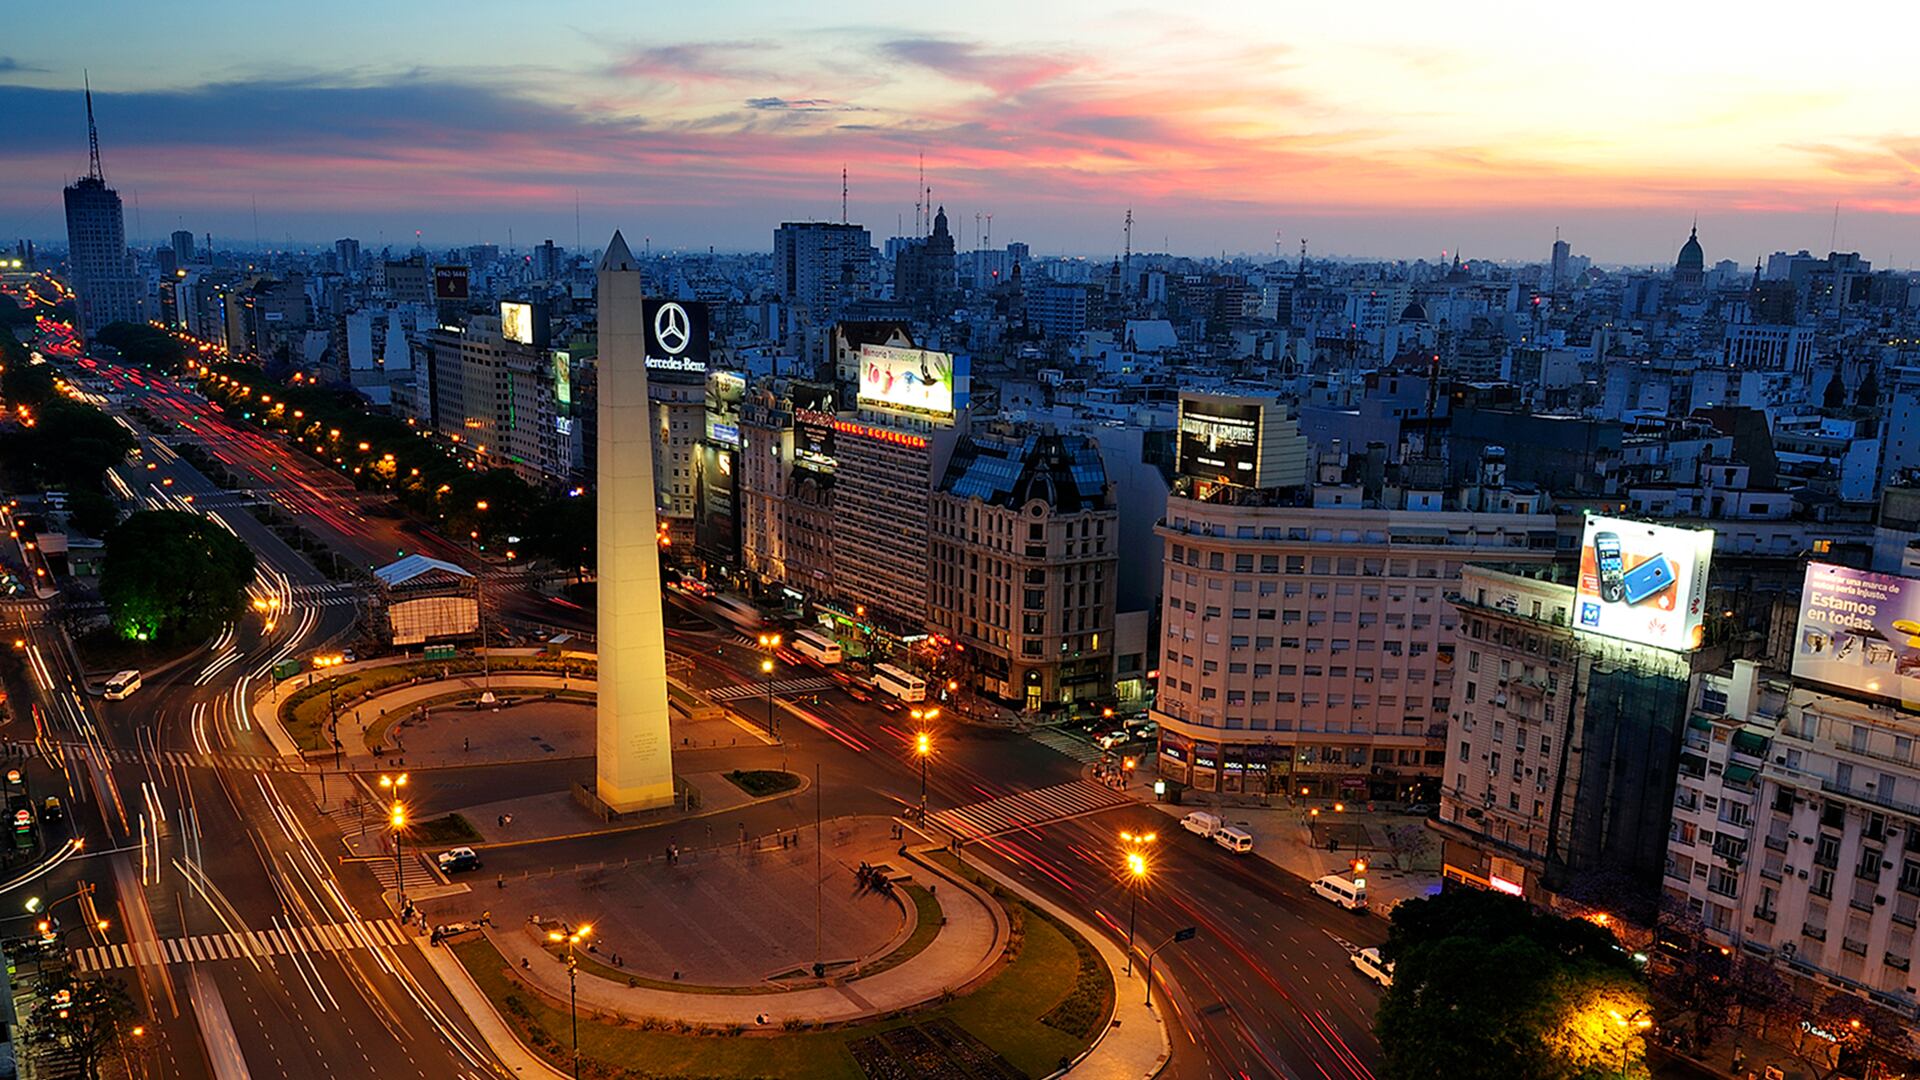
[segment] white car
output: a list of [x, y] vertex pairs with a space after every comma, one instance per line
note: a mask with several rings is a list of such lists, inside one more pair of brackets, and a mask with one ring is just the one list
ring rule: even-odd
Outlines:
[[442, 871], [449, 874], [480, 869], [481, 861], [477, 853], [470, 847], [458, 847], [438, 855], [437, 862]]
[[1351, 962], [1356, 969], [1383, 987], [1390, 987], [1392, 983], [1393, 964], [1383, 960], [1379, 947], [1369, 947], [1356, 951], [1351, 957]]

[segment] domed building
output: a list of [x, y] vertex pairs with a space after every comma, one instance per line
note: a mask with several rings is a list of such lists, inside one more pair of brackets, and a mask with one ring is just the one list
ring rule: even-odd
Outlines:
[[1399, 316], [1399, 321], [1403, 323], [1424, 323], [1428, 321], [1428, 315], [1424, 306], [1420, 301], [1416, 299], [1408, 303]]
[[1674, 274], [1676, 287], [1683, 290], [1697, 290], [1704, 287], [1705, 278], [1703, 249], [1697, 239], [1697, 222], [1693, 228], [1688, 239], [1680, 250], [1675, 265]]

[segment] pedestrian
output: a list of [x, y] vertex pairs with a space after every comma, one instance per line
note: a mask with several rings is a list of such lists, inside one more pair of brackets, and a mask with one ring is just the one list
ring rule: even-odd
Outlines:
[[470, 737], [463, 737], [463, 751], [470, 751]]
[[501, 827], [505, 826], [505, 814], [501, 814], [496, 817], [497, 826]]

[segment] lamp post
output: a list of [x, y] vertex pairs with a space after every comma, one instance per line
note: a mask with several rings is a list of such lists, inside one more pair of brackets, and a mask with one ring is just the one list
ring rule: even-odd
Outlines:
[[776, 633], [764, 633], [758, 636], [758, 644], [768, 652], [768, 656], [762, 660], [761, 669], [765, 676], [767, 709], [766, 730], [770, 738], [774, 736], [775, 723], [774, 716], [774, 698], [773, 677], [776, 666], [772, 653], [781, 644], [781, 636]]
[[[922, 730], [915, 736], [915, 752], [920, 764], [920, 792], [919, 819], [924, 824], [927, 817], [928, 789], [928, 764], [932, 749], [932, 737], [930, 732]], [[938, 710], [931, 710], [932, 714], [937, 715]], [[919, 716], [919, 710], [914, 711]]]
[[1145, 847], [1157, 841], [1157, 834], [1152, 832], [1137, 834], [1124, 831], [1120, 833], [1121, 841], [1129, 847], [1124, 856], [1124, 867], [1130, 890], [1130, 897], [1127, 939], [1127, 976], [1131, 973], [1139, 896], [1144, 890], [1150, 868], [1145, 853]]
[[393, 833], [396, 876], [396, 887], [402, 912], [406, 910], [406, 899], [402, 850], [403, 833], [408, 823], [405, 808], [400, 797], [401, 789], [408, 783], [408, 774], [402, 773], [396, 776], [384, 774], [378, 779], [383, 791], [391, 793], [389, 823]]
[[548, 941], [566, 944], [567, 954], [567, 969], [569, 977], [569, 1000], [572, 1034], [573, 1076], [577, 1080], [580, 1074], [579, 1061], [577, 1003], [577, 961], [576, 948], [580, 942], [590, 935], [592, 928], [587, 923], [577, 927], [570, 927], [563, 922], [559, 931], [548, 931]]
[[1645, 1015], [1647, 1009], [1635, 1009], [1631, 1014], [1625, 1015], [1614, 1009], [1608, 1010], [1616, 1025], [1622, 1029], [1621, 1065], [1620, 1069], [1622, 1080], [1626, 1080], [1628, 1073], [1629, 1054], [1633, 1035], [1639, 1031], [1643, 1031], [1653, 1025], [1653, 1020]]

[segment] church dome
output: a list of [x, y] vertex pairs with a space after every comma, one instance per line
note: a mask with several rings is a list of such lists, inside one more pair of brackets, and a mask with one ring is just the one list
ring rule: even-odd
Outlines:
[[1418, 300], [1413, 300], [1404, 308], [1399, 317], [1399, 321], [1405, 323], [1424, 322], [1428, 321], [1428, 315], [1424, 307]]
[[1704, 254], [1697, 238], [1697, 225], [1691, 232], [1689, 238], [1680, 250], [1675, 266], [1676, 272], [1700, 274], [1704, 269]]

